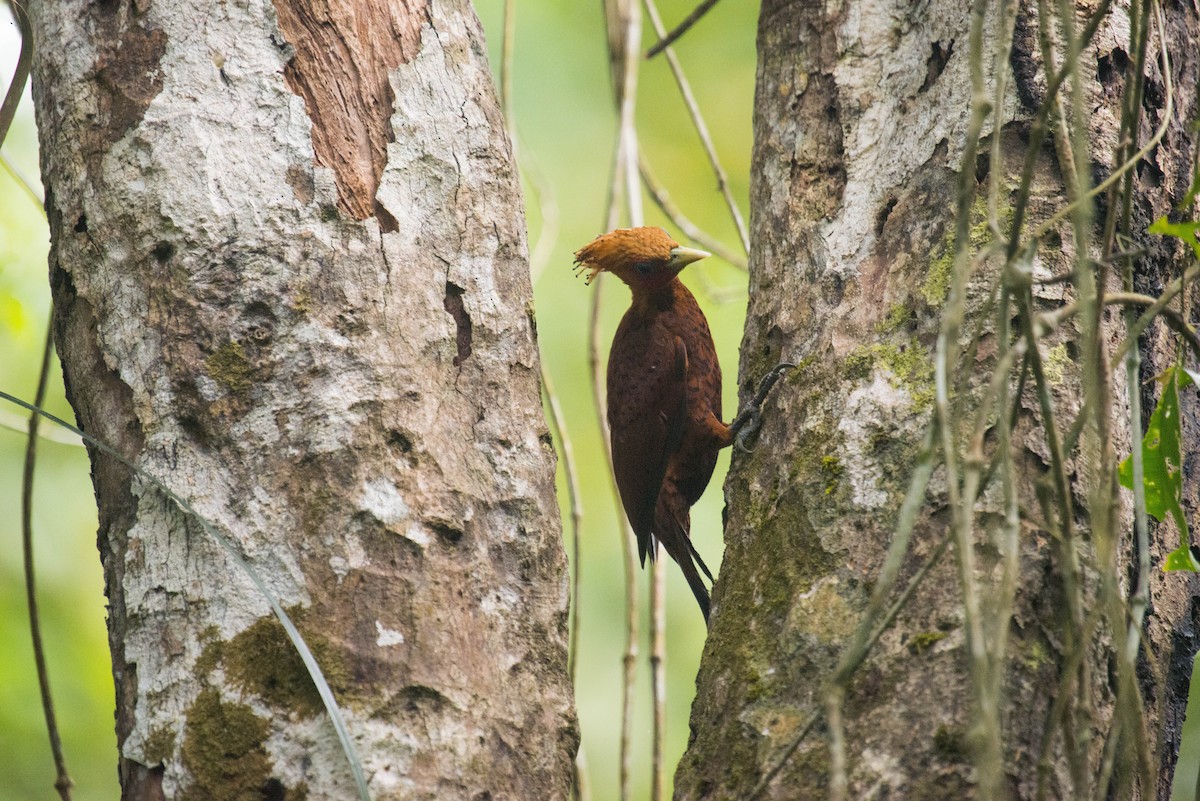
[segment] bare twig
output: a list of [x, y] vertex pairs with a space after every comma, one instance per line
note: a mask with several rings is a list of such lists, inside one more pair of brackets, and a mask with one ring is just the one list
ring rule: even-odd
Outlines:
[[[722, 195], [736, 227], [744, 252], [749, 253], [749, 238], [743, 218], [729, 187], [727, 176], [720, 162], [706, 124], [700, 112], [698, 104], [675, 53], [666, 45], [662, 45], [666, 50], [667, 60], [715, 175]], [[644, 0], [646, 9], [657, 34], [663, 37], [663, 26], [654, 0]]]
[[4, 142], [23, 94], [30, 72], [32, 60], [33, 38], [31, 24], [23, 4], [18, 0], [9, 0], [9, 5], [16, 20], [21, 40], [21, 47], [13, 77], [0, 108], [0, 145]]
[[[54, 786], [63, 801], [70, 801], [72, 782], [66, 764], [51, 691], [37, 597], [33, 545], [32, 518], [33, 486], [40, 415], [34, 410], [28, 419], [26, 446], [22, 480], [21, 515], [23, 565], [30, 630], [39, 688], [56, 775]], [[0, 145], [5, 141], [30, 73], [33, 42], [31, 25], [23, 5], [17, 0], [9, 0], [9, 5], [16, 20], [21, 39], [21, 48], [14, 74], [0, 109]], [[47, 324], [37, 387], [33, 405], [39, 408], [43, 405], [47, 389], [53, 342], [53, 326], [51, 322]], [[37, 204], [41, 206], [36, 193], [4, 158], [4, 166]]]
[[884, 614], [885, 606], [908, 551], [908, 545], [925, 498], [926, 490], [936, 462], [936, 421], [930, 423], [910, 479], [905, 499], [901, 507], [894, 534], [878, 577], [875, 581], [868, 607], [860, 619], [854, 635], [844, 649], [830, 683], [846, 688], [854, 672], [862, 662], [871, 646], [872, 636]]
[[[83, 441], [69, 432], [53, 428], [47, 429], [38, 428], [37, 436], [41, 439], [59, 444], [80, 447], [84, 446]], [[0, 428], [6, 429], [24, 434], [28, 433], [28, 421], [20, 415], [10, 412], [5, 409], [0, 409]]]
[[[571, 440], [560, 401], [550, 374], [543, 359], [540, 363], [540, 376], [553, 435], [558, 441], [566, 476], [571, 525], [570, 537], [572, 554], [572, 566], [568, 658], [568, 671], [572, 685], [575, 685], [578, 652], [581, 560], [580, 533], [583, 514], [582, 496]], [[505, 0], [501, 66], [501, 105], [516, 151], [515, 120], [512, 87], [512, 66], [515, 47], [515, 0]], [[536, 275], [547, 261], [557, 238], [557, 212], [552, 227], [543, 206], [543, 228], [531, 250], [530, 261], [530, 273]], [[530, 180], [540, 200], [549, 193], [549, 184], [539, 180], [536, 174]], [[527, 166], [525, 160], [517, 158], [523, 168]]]
[[518, 148], [518, 159], [522, 171], [528, 182], [533, 201], [537, 206], [541, 223], [536, 239], [530, 249], [530, 269], [532, 278], [535, 283], [544, 271], [552, 256], [561, 231], [561, 215], [552, 182], [544, 175], [534, 153]]
[[1168, 128], [1173, 116], [1173, 84], [1171, 76], [1169, 56], [1165, 44], [1165, 36], [1160, 35], [1161, 55], [1163, 63], [1162, 73], [1165, 91], [1164, 107], [1160, 126], [1144, 147], [1110, 173], [1106, 179], [1045, 221], [1034, 231], [1033, 238], [1040, 238], [1056, 224], [1079, 209], [1081, 205], [1104, 191], [1135, 166], [1158, 145]]
[[1200, 263], [1194, 263], [1186, 269], [1183, 275], [1171, 282], [1151, 305], [1128, 327], [1125, 339], [1120, 343], [1113, 359], [1118, 361], [1124, 358], [1131, 348], [1136, 348], [1138, 339], [1147, 326], [1166, 310], [1169, 303], [1200, 275]]
[[578, 471], [564, 414], [550, 374], [543, 363], [541, 367], [541, 378], [547, 406], [550, 411], [549, 419], [562, 456], [564, 471], [567, 478], [568, 505], [570, 513], [572, 565], [568, 672], [573, 686], [576, 685], [578, 654], [581, 562], [580, 534], [583, 515], [582, 493], [579, 486]]
[[[1008, 241], [1007, 257], [1010, 262], [1020, 249], [1020, 235], [1024, 222], [1034, 171], [1043, 141], [1048, 131], [1048, 119], [1055, 102], [1056, 95], [1064, 80], [1068, 77], [1066, 68], [1053, 72], [1048, 71], [1046, 93], [1033, 119], [1021, 175], [1013, 203], [1013, 219]], [[1090, 42], [1101, 22], [1106, 16], [1113, 0], [1102, 0], [1090, 17], [1081, 37], [1082, 44]]]
[[[1127, 603], [1122, 603], [1114, 581], [1107, 580], [1101, 590], [1109, 597], [1110, 623], [1115, 640], [1124, 624], [1126, 636], [1119, 650], [1117, 704], [1114, 725], [1109, 733], [1097, 786], [1098, 791], [1106, 794], [1118, 752], [1118, 741], [1122, 741], [1120, 750], [1126, 762], [1134, 755], [1138, 764], [1133, 773], [1142, 776], [1142, 796], [1153, 794], [1153, 786], [1143, 771], [1154, 770], [1155, 755], [1149, 745], [1145, 727], [1144, 703], [1137, 686], [1138, 662], [1143, 623], [1149, 600], [1150, 554], [1141, 441], [1140, 350], [1134, 346], [1127, 351], [1125, 362], [1132, 442], [1132, 472], [1134, 495], [1134, 524], [1137, 559], [1137, 579]], [[1163, 124], [1157, 136], [1161, 138], [1170, 120], [1172, 88], [1169, 57], [1166, 47], [1166, 29], [1160, 5], [1156, 0], [1141, 0], [1142, 17], [1138, 23], [1135, 57], [1141, 68], [1150, 31], [1151, 7], [1157, 27], [1166, 95]], [[1129, 132], [1124, 146], [1131, 150], [1141, 114], [1141, 95], [1144, 79], [1144, 67], [1139, 71], [1122, 116], [1122, 128]], [[1132, 217], [1132, 174], [1127, 172], [1123, 180], [1122, 230], [1128, 236]], [[1116, 569], [1116, 535], [1111, 531], [1108, 536], [1097, 538]], [[1132, 263], [1127, 260], [1124, 281], [1132, 289]], [[1106, 442], [1105, 431], [1101, 430], [1102, 442]], [[1098, 416], [1108, 418], [1103, 408]], [[1131, 311], [1126, 320], [1133, 321]]]
[[[32, 642], [43, 709], [56, 771], [55, 787], [63, 801], [70, 801], [72, 782], [65, 762], [50, 685], [36, 593], [32, 525], [32, 494], [40, 415], [31, 413], [28, 423], [28, 434], [23, 472], [21, 510], [22, 540], [26, 594]], [[51, 354], [53, 347], [53, 327], [51, 322], [47, 328], [34, 404], [37, 408], [43, 405], [47, 389]]]
[[[1144, 331], [1163, 311], [1171, 301], [1200, 275], [1200, 262], [1188, 267], [1184, 274], [1170, 283], [1153, 303], [1127, 329], [1126, 335], [1113, 354], [1113, 361], [1118, 362], [1126, 357], [1130, 348], [1137, 347], [1138, 339]], [[1064, 453], [1071, 453], [1075, 449], [1090, 407], [1091, 399], [1085, 397], [1083, 404], [1064, 440]], [[1061, 314], [1065, 311], [1073, 311], [1073, 307], [1065, 307], [1054, 314]]]
[[[639, 225], [642, 217], [641, 198], [637, 178], [637, 142], [634, 113], [635, 107], [641, 20], [640, 8], [635, 0], [606, 0], [605, 6], [610, 58], [614, 84], [614, 96], [619, 114], [618, 134], [614, 153], [605, 230], [612, 230], [619, 223], [620, 201], [623, 188], [632, 224]], [[592, 394], [608, 462], [610, 485], [617, 510], [625, 580], [626, 642], [623, 656], [622, 711], [619, 763], [620, 800], [627, 801], [631, 796], [631, 740], [638, 643], [638, 599], [636, 581], [638, 565], [633, 533], [623, 513], [613, 471], [600, 352], [600, 311], [602, 307], [602, 291], [608, 282], [596, 280], [589, 316], [589, 360]]]
[[823, 717], [820, 712], [814, 712], [800, 728], [772, 767], [760, 780], [748, 797], [746, 801], [757, 801], [762, 795], [781, 770]]
[[998, 703], [991, 678], [994, 672], [983, 629], [981, 603], [974, 557], [973, 508], [978, 486], [979, 470], [970, 470], [964, 475], [965, 483], [960, 486], [956, 419], [950, 397], [951, 378], [959, 351], [958, 338], [966, 310], [966, 290], [972, 264], [968, 257], [970, 212], [974, 194], [974, 165], [984, 122], [993, 109], [984, 88], [983, 29], [987, 6], [986, 0], [976, 0], [972, 5], [969, 41], [969, 55], [972, 101], [957, 198], [954, 264], [949, 296], [943, 315], [935, 349], [935, 407], [942, 444], [942, 459], [947, 471], [947, 492], [956, 546], [976, 728], [979, 737], [976, 764], [979, 771], [979, 794], [982, 799], [992, 799], [998, 795], [1002, 771], [1002, 751]]
[[714, 6], [718, 0], [703, 0], [681, 23], [665, 35], [659, 32], [660, 41], [646, 52], [646, 59], [652, 58], [662, 52], [682, 36], [705, 14]]
[[[1081, 646], [1084, 610], [1074, 526], [1073, 500], [1065, 467], [1066, 455], [1059, 432], [1051, 389], [1047, 381], [1038, 342], [1039, 335], [1032, 323], [1034, 308], [1031, 287], [1026, 286], [1014, 296], [1021, 311], [1021, 333], [1027, 345], [1027, 357], [1034, 383], [1050, 458], [1049, 490], [1036, 492], [1043, 518], [1056, 534], [1068, 626], [1064, 626], [1063, 643], [1064, 663], [1078, 664], [1080, 672], [1089, 670], [1085, 660], [1073, 658]], [[1086, 795], [1081, 749], [1088, 739], [1077, 734], [1078, 723], [1089, 718], [1077, 708], [1088, 704], [1087, 699], [1076, 700], [1065, 688], [1076, 685], [1088, 686], [1086, 675], [1078, 677], [1065, 669], [1060, 674], [1058, 694], [1068, 699], [1062, 709], [1063, 744], [1074, 788]], [[1060, 99], [1056, 93], [1048, 93], [1045, 102], [1048, 120], [1053, 117], [1054, 143], [1068, 199], [1074, 201], [1083, 195], [1077, 161], [1080, 151], [1072, 144], [1069, 125]], [[1054, 21], [1047, 0], [1038, 0], [1038, 37], [1045, 68], [1049, 74], [1063, 75], [1071, 80], [1072, 100], [1078, 89], [1078, 46], [1071, 29], [1066, 30], [1067, 52], [1061, 70], [1054, 65], [1053, 44]], [[1080, 298], [1080, 307], [1090, 313], [1096, 310], [1094, 277], [1089, 266], [1077, 259], [1072, 270], [1072, 279]], [[1076, 225], [1077, 249], [1086, 254], [1087, 231]], [[1098, 353], [1084, 345], [1090, 361], [1083, 369], [1089, 371]], [[1090, 383], [1084, 394], [1089, 396], [1097, 387]], [[1084, 324], [1085, 329], [1096, 321], [1092, 315]], [[1032, 153], [1031, 144], [1027, 156], [1027, 166]]]
[[[1149, 527], [1145, 489], [1144, 462], [1141, 444], [1143, 438], [1140, 377], [1141, 357], [1140, 348], [1130, 348], [1125, 363], [1132, 449], [1131, 460], [1134, 501], [1134, 535], [1137, 557], [1137, 582], [1126, 604], [1121, 604], [1120, 590], [1107, 574], [1100, 591], [1113, 599], [1107, 603], [1114, 633], [1122, 621], [1120, 613], [1127, 608], [1125, 641], [1120, 653], [1117, 721], [1131, 727], [1140, 760], [1146, 768], [1154, 757], [1147, 745], [1143, 727], [1145, 718], [1141, 696], [1136, 687], [1137, 663], [1145, 615], [1149, 601], [1150, 565]], [[1140, 127], [1145, 80], [1145, 63], [1152, 9], [1158, 25], [1164, 70], [1170, 70], [1165, 48], [1166, 30], [1160, 4], [1137, 0], [1130, 12], [1141, 11], [1132, 18], [1131, 43], [1135, 44], [1133, 87], [1126, 94], [1122, 118], [1122, 146], [1118, 151], [1119, 158], [1133, 149], [1136, 133]], [[1120, 217], [1121, 238], [1131, 240], [1133, 211], [1133, 171], [1126, 171], [1122, 183]], [[1114, 725], [1106, 745], [1097, 787], [1107, 794], [1108, 778], [1114, 768], [1118, 739], [1115, 735], [1120, 726]], [[1193, 348], [1193, 353], [1200, 357], [1195, 331], [1185, 322], [1186, 315], [1164, 306], [1163, 313], [1169, 323]], [[1104, 252], [1110, 254], [1116, 235], [1116, 203], [1110, 200], [1107, 230], [1115, 233], [1105, 241]], [[1127, 292], [1133, 289], [1133, 259], [1126, 256], [1123, 260], [1122, 283]], [[1109, 536], [1103, 555], [1116, 567], [1117, 538]], [[1131, 307], [1126, 314], [1127, 325], [1135, 321]], [[1160, 704], [1166, 704], [1167, 693], [1159, 693]], [[1157, 719], [1163, 720], [1161, 707]]]
[[[846, 675], [853, 673], [889, 628], [935, 566], [940, 562], [952, 539], [948, 531], [901, 593], [882, 616], [863, 644], [856, 661], [848, 661]], [[818, 722], [825, 718], [822, 710], [815, 711], [794, 736], [793, 740], [785, 747], [769, 770], [765, 773], [745, 801], [754, 801], [759, 798], [790, 759]], [[827, 707], [829, 698], [827, 688], [826, 693]], [[834, 686], [832, 678], [827, 686]]]
[[0, 153], [0, 163], [13, 179], [22, 189], [30, 200], [32, 200], [39, 210], [44, 214], [43, 199], [38, 191], [33, 187], [31, 183], [9, 160], [3, 153]]
[[[581, 527], [583, 515], [582, 495], [571, 439], [559, 398], [544, 360], [539, 358], [540, 376], [553, 437], [557, 440], [567, 481], [568, 504], [570, 516], [571, 573], [569, 611], [568, 672], [572, 687], [577, 686], [578, 648], [580, 629], [581, 559]], [[541, 177], [532, 158], [519, 158], [512, 85], [513, 59], [515, 48], [515, 0], [505, 0], [501, 64], [500, 69], [501, 105], [511, 138], [515, 157], [529, 179], [541, 211], [542, 228], [530, 252], [530, 274], [536, 278], [548, 261], [558, 235], [558, 215], [550, 184]], [[586, 765], [586, 751], [581, 741], [576, 754], [572, 795], [578, 801], [590, 801], [591, 796]]]
[[651, 771], [651, 801], [663, 801], [665, 789], [664, 748], [666, 725], [666, 692], [665, 585], [666, 565], [664, 559], [656, 559], [651, 563], [650, 574], [651, 648], [650, 657], [653, 715], [653, 737]]
[[[4, 154], [0, 152], [0, 164], [33, 203], [44, 218], [45, 212], [41, 195]], [[59, 444], [80, 447], [84, 446], [83, 440], [66, 430], [55, 427], [45, 429], [38, 426], [36, 430], [39, 438]], [[29, 420], [6, 409], [0, 409], [0, 427], [27, 434], [29, 427]]]
[[665, 188], [656, 178], [650, 170], [643, 156], [639, 163], [643, 184], [651, 198], [658, 207], [684, 235], [697, 244], [734, 266], [744, 271], [749, 268], [745, 255], [738, 254], [727, 247], [719, 240], [707, 233], [685, 216], [673, 201]]

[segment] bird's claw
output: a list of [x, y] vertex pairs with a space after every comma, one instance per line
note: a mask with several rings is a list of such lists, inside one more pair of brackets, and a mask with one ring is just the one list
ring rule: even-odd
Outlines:
[[735, 438], [735, 447], [740, 451], [747, 454], [753, 453], [753, 449], [746, 444], [756, 437], [761, 426], [761, 414], [758, 409], [752, 407], [738, 417], [744, 419]]
[[784, 362], [775, 366], [763, 379], [753, 401], [753, 407], [761, 407], [761, 405], [776, 383], [783, 374], [789, 370], [795, 369], [796, 364], [788, 362]]
[[789, 370], [796, 368], [796, 364], [785, 362], [777, 365], [763, 378], [755, 395], [747, 406], [737, 416], [731, 425], [731, 429], [735, 436], [735, 447], [744, 453], [752, 453], [752, 449], [746, 444], [756, 436], [761, 425], [761, 406], [772, 389], [782, 375]]

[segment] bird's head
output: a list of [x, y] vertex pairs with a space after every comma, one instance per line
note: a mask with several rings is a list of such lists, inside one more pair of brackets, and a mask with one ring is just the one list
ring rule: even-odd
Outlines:
[[661, 227], [641, 227], [640, 228], [618, 229], [598, 237], [586, 246], [575, 253], [576, 273], [587, 271], [586, 280], [589, 284], [600, 271], [611, 272], [634, 290], [653, 290], [666, 285], [688, 264], [708, 256], [708, 252], [679, 246]]

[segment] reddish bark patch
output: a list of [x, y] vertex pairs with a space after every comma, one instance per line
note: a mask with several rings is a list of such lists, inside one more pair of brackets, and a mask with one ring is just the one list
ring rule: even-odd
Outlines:
[[84, 150], [90, 158], [99, 157], [141, 121], [148, 106], [163, 88], [159, 65], [166, 48], [167, 38], [164, 31], [142, 27], [131, 12], [123, 13], [120, 4], [98, 3], [93, 6], [96, 29], [97, 55], [91, 74], [97, 95], [98, 123], [88, 134], [90, 141], [84, 143]]
[[[342, 211], [359, 220], [378, 214], [374, 197], [386, 159], [386, 145], [395, 139], [389, 122], [395, 97], [388, 80], [388, 72], [411, 60], [419, 52], [421, 23], [426, 19], [426, 0], [306, 0], [298, 2], [276, 0], [275, 5], [281, 31], [296, 52], [283, 73], [290, 89], [304, 100], [313, 128], [312, 137], [316, 164], [333, 169]], [[386, 214], [377, 215], [384, 231], [395, 231], [396, 221]]]

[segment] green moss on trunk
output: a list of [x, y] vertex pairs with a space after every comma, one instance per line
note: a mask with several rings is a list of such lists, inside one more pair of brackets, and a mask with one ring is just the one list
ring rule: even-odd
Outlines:
[[181, 801], [261, 801], [272, 778], [272, 767], [263, 745], [269, 732], [266, 721], [256, 716], [249, 706], [223, 701], [217, 688], [209, 688], [202, 691], [189, 709], [182, 752], [183, 762], [192, 775], [192, 780], [180, 797]]

